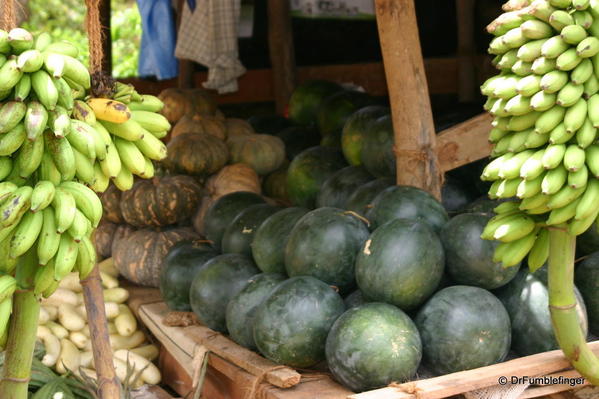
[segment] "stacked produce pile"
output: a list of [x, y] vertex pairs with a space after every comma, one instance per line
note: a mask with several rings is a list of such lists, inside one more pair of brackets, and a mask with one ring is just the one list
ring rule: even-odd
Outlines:
[[[94, 366], [87, 315], [83, 304], [82, 289], [77, 273], [71, 273], [63, 279], [55, 293], [43, 300], [37, 336], [44, 345], [46, 353], [41, 360], [43, 365], [54, 368], [60, 375], [69, 372], [84, 374], [95, 379]], [[134, 389], [145, 383], [157, 385], [160, 381], [160, 371], [151, 362], [158, 357], [158, 347], [148, 343], [145, 334], [139, 329], [135, 318], [125, 303], [129, 296], [129, 292], [118, 284], [118, 273], [110, 258], [99, 263], [104, 291], [106, 313], [109, 323], [110, 340], [113, 351], [113, 360], [118, 378]], [[135, 372], [127, 374], [127, 360]]]

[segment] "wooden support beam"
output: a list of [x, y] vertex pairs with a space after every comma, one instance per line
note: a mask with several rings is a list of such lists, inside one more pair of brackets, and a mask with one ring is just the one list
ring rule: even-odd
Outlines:
[[460, 102], [470, 102], [475, 100], [477, 95], [476, 82], [476, 77], [474, 65], [474, 57], [476, 49], [474, 30], [474, 23], [475, 15], [474, 14], [475, 0], [456, 0], [458, 43], [458, 96]]
[[[194, 86], [194, 77], [195, 63], [192, 61], [184, 59], [178, 59], [178, 74], [176, 87], [184, 89], [193, 88]], [[178, 32], [181, 21], [183, 10], [185, 0], [176, 0], [176, 31]]]
[[491, 129], [491, 123], [493, 119], [490, 114], [484, 113], [459, 124], [453, 126], [439, 133], [437, 137], [437, 153], [440, 169], [444, 172], [457, 168], [488, 156], [491, 150], [491, 146], [488, 140], [488, 134]]
[[296, 83], [295, 62], [294, 46], [290, 13], [290, 2], [279, 0], [268, 0], [268, 37], [270, 58], [273, 74], [272, 73], [274, 96], [277, 114], [283, 114]]
[[376, 0], [375, 4], [379, 34], [389, 93], [395, 137], [395, 148], [397, 156], [397, 184], [415, 186], [423, 189], [440, 199], [441, 185], [441, 172], [438, 167], [435, 147], [436, 140], [428, 89], [418, 32], [414, 0]]
[[109, 74], [111, 73], [112, 69], [112, 51], [111, 28], [111, 0], [100, 0], [99, 6], [100, 22], [102, 29], [102, 34], [103, 38], [102, 42], [103, 54], [102, 66], [102, 70]]

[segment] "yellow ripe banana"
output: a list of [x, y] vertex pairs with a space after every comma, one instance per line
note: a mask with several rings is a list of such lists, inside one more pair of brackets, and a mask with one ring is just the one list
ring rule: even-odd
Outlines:
[[32, 194], [31, 201], [31, 212], [35, 212], [40, 211], [46, 208], [51, 204], [54, 197], [55, 191], [55, 185], [50, 181], [46, 180], [42, 180], [35, 184]]
[[97, 227], [101, 219], [103, 210], [101, 201], [95, 193], [85, 185], [75, 182], [70, 181], [61, 183], [60, 188], [70, 193], [74, 199], [77, 207], [85, 216], [91, 222], [93, 227]]
[[52, 204], [54, 208], [55, 212], [56, 224], [57, 232], [64, 233], [72, 224], [75, 216], [76, 208], [75, 200], [72, 194], [66, 190], [60, 187], [56, 187], [55, 193]]
[[60, 240], [60, 235], [57, 231], [55, 220], [55, 210], [51, 207], [47, 207], [42, 211], [43, 219], [43, 224], [42, 229], [38, 238], [37, 247], [37, 254], [40, 265], [46, 265], [53, 259], [57, 252]]
[[66, 232], [60, 235], [60, 241], [54, 264], [55, 272], [54, 276], [55, 280], [59, 281], [72, 271], [75, 265], [79, 248], [78, 244], [68, 232]]
[[13, 235], [10, 243], [9, 254], [10, 258], [17, 258], [25, 253], [33, 246], [39, 235], [43, 224], [43, 214], [41, 213], [26, 212], [22, 218]]
[[114, 143], [119, 154], [122, 164], [134, 174], [138, 175], [143, 174], [145, 167], [145, 161], [144, 156], [134, 143], [120, 138], [115, 136]]
[[131, 118], [131, 112], [127, 106], [121, 102], [105, 98], [91, 98], [87, 100], [87, 104], [93, 111], [97, 119], [118, 124], [125, 122]]
[[541, 229], [537, 236], [534, 244], [529, 252], [527, 261], [530, 274], [533, 273], [540, 268], [545, 264], [548, 258], [549, 254], [549, 231], [545, 229]]

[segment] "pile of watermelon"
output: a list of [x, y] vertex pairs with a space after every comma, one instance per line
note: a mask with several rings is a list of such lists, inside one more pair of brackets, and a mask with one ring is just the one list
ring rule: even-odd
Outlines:
[[[419, 188], [394, 185], [393, 130], [387, 110], [366, 94], [342, 88], [330, 82], [310, 82], [298, 88], [290, 101], [289, 120], [256, 118], [252, 122], [256, 128], [275, 135], [275, 123], [291, 157], [284, 183], [287, 196], [276, 201], [251, 192], [234, 192], [219, 198], [204, 216], [204, 233], [212, 243], [183, 241], [173, 246], [164, 260], [160, 290], [171, 310], [194, 311], [204, 325], [230, 336], [236, 342], [276, 362], [303, 369], [326, 362], [335, 379], [352, 390], [358, 392], [413, 379], [420, 368], [438, 375], [484, 366], [503, 361], [511, 350], [523, 356], [557, 348], [550, 321], [545, 267], [530, 275], [523, 264], [506, 269], [492, 259], [496, 243], [479, 238], [497, 203], [482, 199], [469, 204], [454, 186], [446, 192], [453, 201], [443, 204]], [[585, 259], [576, 270], [581, 325], [599, 335], [599, 252]], [[597, 244], [599, 235], [588, 238], [587, 248]]]

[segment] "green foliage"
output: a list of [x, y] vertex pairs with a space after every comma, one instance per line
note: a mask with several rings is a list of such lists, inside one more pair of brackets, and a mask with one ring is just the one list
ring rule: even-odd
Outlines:
[[[36, 34], [43, 31], [49, 32], [56, 41], [67, 40], [77, 46], [80, 52], [80, 57], [83, 62], [88, 63], [88, 42], [84, 24], [86, 11], [85, 2], [78, 0], [30, 0], [28, 5], [30, 13], [29, 19], [22, 26]], [[112, 0], [111, 28], [113, 69], [112, 73], [115, 78], [123, 78], [137, 75], [138, 59], [141, 37], [141, 20], [135, 0]]]

